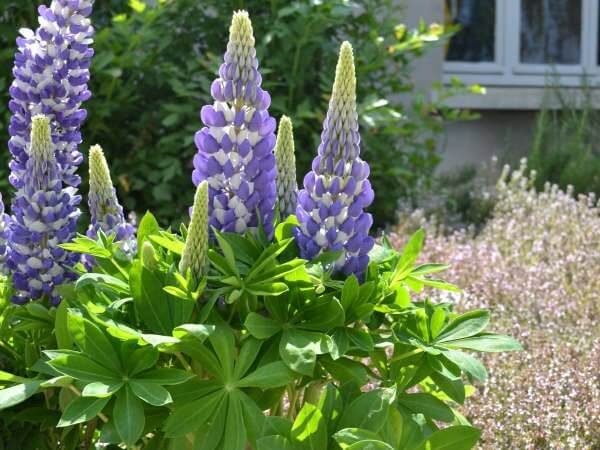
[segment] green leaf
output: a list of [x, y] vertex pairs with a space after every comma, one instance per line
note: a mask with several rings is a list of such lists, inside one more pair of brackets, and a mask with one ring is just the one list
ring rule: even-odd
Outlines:
[[73, 349], [73, 341], [69, 332], [68, 325], [68, 302], [63, 299], [60, 303], [56, 310], [55, 323], [54, 330], [57, 342], [58, 349]]
[[0, 370], [0, 381], [6, 381], [16, 383], [24, 383], [30, 381], [30, 379], [12, 374], [4, 371]]
[[109, 397], [119, 390], [123, 386], [123, 382], [122, 381], [109, 384], [101, 382], [95, 382], [87, 384], [84, 388], [82, 392], [82, 397], [93, 397], [102, 398]]
[[128, 382], [131, 389], [136, 396], [147, 403], [156, 406], [162, 406], [173, 401], [169, 392], [163, 387], [157, 383], [140, 381], [140, 380], [133, 379]]
[[449, 423], [454, 420], [454, 415], [451, 408], [433, 395], [425, 393], [415, 393], [407, 394], [405, 393], [398, 396], [398, 403], [407, 408], [414, 413], [420, 413], [426, 416], [425, 417]]
[[422, 249], [425, 236], [424, 230], [420, 229], [411, 237], [405, 246], [401, 255], [394, 269], [394, 274], [392, 280], [392, 284], [402, 279], [410, 270], [414, 265]]
[[392, 447], [384, 442], [377, 440], [364, 440], [366, 441], [361, 441], [351, 445], [346, 450], [394, 450]]
[[380, 438], [377, 434], [371, 431], [358, 428], [345, 428], [335, 433], [333, 437], [340, 447], [344, 449], [358, 442], [368, 440], [379, 440]]
[[97, 325], [77, 314], [70, 312], [68, 314], [68, 322], [69, 330], [78, 347], [88, 356], [101, 365], [112, 371], [120, 372], [121, 368], [119, 358], [114, 348], [106, 336]]
[[102, 411], [110, 399], [108, 398], [78, 397], [68, 404], [63, 413], [57, 426], [58, 427], [65, 427], [80, 423], [89, 421]]
[[359, 285], [358, 280], [355, 275], [351, 275], [351, 276], [347, 278], [345, 282], [342, 290], [341, 301], [344, 311], [349, 311], [354, 303], [358, 298], [358, 296], [360, 289]]
[[96, 287], [105, 286], [111, 290], [123, 294], [129, 294], [129, 284], [116, 277], [107, 274], [97, 273], [85, 273], [78, 278], [75, 284], [76, 289], [80, 289], [86, 286], [92, 285]]
[[456, 380], [452, 380], [447, 378], [440, 374], [435, 372], [429, 375], [433, 381], [439, 388], [443, 392], [452, 400], [459, 404], [463, 404], [465, 399], [465, 388], [463, 383], [461, 379]]
[[306, 403], [299, 412], [293, 424], [291, 431], [291, 438], [298, 450], [322, 450], [327, 448], [328, 435], [326, 422], [318, 408], [310, 403]]
[[185, 243], [173, 237], [167, 237], [166, 233], [161, 233], [161, 235], [152, 235], [148, 236], [149, 240], [155, 243], [177, 255], [182, 256]]
[[490, 319], [489, 311], [483, 310], [473, 310], [459, 316], [454, 319], [445, 327], [435, 341], [441, 343], [452, 340], [460, 339], [478, 334], [486, 328]]
[[151, 235], [156, 235], [160, 233], [160, 228], [158, 223], [154, 216], [148, 211], [147, 211], [141, 220], [137, 229], [137, 248], [141, 250], [143, 246], [144, 241]]
[[420, 265], [414, 269], [410, 274], [413, 275], [421, 276], [448, 270], [450, 266], [443, 264], [437, 264], [430, 263], [426, 264]]
[[280, 282], [261, 282], [259, 283], [254, 283], [246, 287], [247, 290], [254, 295], [271, 296], [278, 296], [288, 291], [289, 289], [286, 283]]
[[119, 392], [113, 410], [113, 419], [115, 422], [115, 427], [122, 441], [128, 446], [133, 446], [141, 436], [143, 432], [145, 424], [145, 417], [142, 402], [135, 396], [130, 387], [126, 386], [127, 387]]
[[471, 450], [477, 443], [481, 434], [479, 430], [475, 428], [467, 426], [454, 426], [445, 429], [436, 431], [429, 436], [422, 442], [416, 446], [409, 450]]
[[138, 381], [163, 385], [175, 385], [184, 383], [195, 377], [195, 375], [180, 369], [168, 368], [159, 368], [140, 373], [135, 379]]
[[317, 356], [329, 352], [329, 344], [325, 334], [294, 329], [285, 330], [281, 339], [279, 349], [280, 355], [285, 364], [293, 370], [300, 373], [311, 377], [315, 367]]
[[344, 412], [340, 420], [339, 429], [348, 428], [360, 428], [369, 430], [377, 433], [384, 425], [388, 415], [389, 408], [396, 395], [395, 389], [389, 388], [378, 388], [362, 394], [351, 403]]
[[468, 373], [480, 381], [485, 382], [487, 375], [486, 369], [479, 360], [461, 351], [447, 350], [443, 352], [444, 356], [458, 366], [464, 371]]
[[247, 317], [244, 326], [247, 328], [251, 335], [259, 339], [267, 339], [271, 337], [281, 330], [280, 324], [273, 320], [256, 313], [250, 312]]
[[336, 379], [343, 383], [355, 382], [359, 386], [365, 385], [368, 381], [368, 376], [367, 371], [364, 365], [356, 361], [346, 358], [340, 358], [336, 360], [327, 358], [323, 358], [320, 362], [327, 371]]
[[234, 390], [229, 397], [229, 403], [227, 413], [226, 426], [225, 430], [223, 450], [244, 450], [246, 446], [247, 433], [243, 418], [241, 402]]
[[188, 433], [196, 430], [202, 426], [214, 416], [217, 409], [225, 398], [223, 390], [219, 390], [200, 399], [183, 404], [176, 403], [172, 413], [165, 422], [164, 431], [167, 436], [171, 438], [185, 435]]
[[236, 386], [244, 388], [249, 387], [255, 387], [263, 390], [270, 389], [286, 385], [295, 379], [295, 373], [291, 370], [283, 363], [279, 361], [276, 361], [262, 366], [247, 376], [237, 382]]
[[79, 236], [70, 243], [61, 244], [60, 247], [66, 250], [77, 253], [88, 254], [97, 258], [110, 258], [111, 254], [109, 250], [105, 248], [100, 244], [93, 240], [85, 236]]
[[443, 346], [448, 348], [455, 349], [461, 348], [484, 352], [492, 352], [515, 351], [522, 350], [521, 344], [512, 338], [508, 336], [490, 333], [482, 333], [471, 337], [447, 341], [444, 342]]
[[188, 338], [193, 339], [201, 343], [205, 341], [215, 330], [215, 325], [199, 324], [184, 324], [177, 327], [173, 330], [173, 336], [179, 339], [183, 340]]
[[257, 450], [294, 450], [293, 446], [288, 439], [283, 436], [279, 435], [274, 435], [268, 436], [262, 438], [257, 441]]
[[41, 380], [33, 380], [0, 390], [0, 410], [12, 407], [24, 401], [36, 393], [42, 382]]
[[128, 375], [132, 377], [142, 372], [155, 366], [159, 357], [159, 352], [151, 346], [146, 346], [135, 349], [124, 362], [126, 366]]
[[56, 357], [47, 363], [59, 372], [75, 379], [90, 383], [98, 381], [108, 384], [119, 382], [121, 378], [119, 374], [104, 367], [87, 357], [80, 355], [69, 354]]

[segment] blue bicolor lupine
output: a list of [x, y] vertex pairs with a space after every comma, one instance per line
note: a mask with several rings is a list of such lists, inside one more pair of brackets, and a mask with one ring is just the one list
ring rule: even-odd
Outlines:
[[39, 8], [39, 26], [35, 31], [25, 28], [20, 30], [21, 35], [17, 40], [18, 51], [15, 55], [13, 72], [14, 80], [9, 90], [11, 98], [9, 108], [12, 113], [9, 129], [10, 135], [9, 148], [12, 154], [10, 182], [17, 189], [23, 186], [28, 156], [27, 150], [29, 142], [32, 117], [40, 113], [49, 117], [56, 158], [63, 183], [70, 186], [79, 186], [80, 179], [75, 172], [83, 159], [77, 145], [81, 142], [80, 127], [86, 116], [86, 112], [80, 105], [91, 96], [87, 86], [93, 50], [89, 47], [92, 42], [93, 29], [88, 18], [92, 11], [93, 0], [52, 0], [49, 7], [42, 4]]
[[295, 213], [297, 202], [297, 190], [295, 148], [294, 143], [292, 123], [288, 116], [283, 115], [280, 120], [275, 148], [275, 154], [277, 166], [277, 176], [276, 180], [277, 196], [277, 204], [280, 216], [283, 219]]
[[6, 264], [7, 245], [8, 235], [8, 227], [10, 219], [8, 215], [5, 212], [5, 207], [2, 196], [0, 193], [0, 273], [7, 274], [8, 270]]
[[205, 126], [195, 134], [195, 141], [198, 151], [194, 159], [193, 181], [196, 186], [205, 179], [209, 186], [209, 224], [218, 230], [242, 233], [263, 223], [268, 234], [272, 231], [272, 224], [276, 194], [275, 184], [276, 170], [273, 149], [275, 142], [275, 120], [269, 116], [270, 95], [261, 88], [261, 76], [259, 72], [252, 26], [247, 12], [239, 11], [233, 14], [229, 40], [223, 63], [219, 70], [219, 77], [213, 82], [210, 90], [215, 103], [202, 107], [201, 118]]
[[347, 41], [341, 45], [333, 89], [317, 155], [313, 161], [311, 171], [304, 177], [304, 189], [299, 192], [296, 214], [300, 224], [296, 234], [302, 257], [311, 260], [324, 251], [343, 251], [335, 265], [335, 270], [341, 270], [346, 274], [354, 273], [360, 276], [368, 266], [368, 253], [374, 245], [374, 240], [368, 234], [373, 221], [371, 215], [363, 210], [373, 202], [374, 194], [368, 179], [369, 165], [360, 158], [360, 139], [356, 106], [356, 81], [352, 47]]
[[16, 292], [12, 300], [20, 305], [32, 299], [48, 297], [52, 304], [57, 304], [60, 300], [57, 288], [66, 280], [75, 278], [75, 274], [69, 270], [79, 260], [79, 255], [67, 252], [59, 245], [73, 239], [76, 232], [76, 223], [80, 213], [77, 207], [80, 201], [73, 187], [63, 187], [60, 168], [55, 156], [55, 146], [51, 137], [50, 119], [46, 116], [33, 116], [30, 142], [23, 180], [13, 199], [12, 206], [12, 215], [9, 225], [8, 257], [7, 264], [13, 275], [13, 281]]
[[102, 149], [98, 144], [90, 148], [89, 157], [89, 187], [88, 202], [91, 219], [90, 227], [87, 232], [88, 237], [96, 239], [100, 230], [106, 235], [115, 234], [115, 240], [120, 242], [120, 247], [126, 254], [131, 256], [135, 253], [137, 244], [134, 227], [125, 220], [123, 209], [118, 200], [111, 178], [109, 168]]

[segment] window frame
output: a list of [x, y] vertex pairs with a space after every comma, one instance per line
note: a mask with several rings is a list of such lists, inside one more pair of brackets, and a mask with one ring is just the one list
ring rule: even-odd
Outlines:
[[548, 76], [559, 75], [561, 85], [577, 87], [581, 85], [583, 75], [591, 76], [600, 75], [600, 65], [598, 59], [599, 6], [600, 0], [582, 0], [581, 53], [581, 64], [571, 65], [521, 64], [520, 59], [520, 48], [521, 0], [496, 0], [495, 62], [484, 62], [480, 63], [468, 62], [444, 61], [443, 70], [444, 74], [443, 78], [445, 83], [450, 83], [452, 78], [457, 76], [467, 83], [477, 83], [489, 86], [513, 86], [542, 87], [547, 84]]

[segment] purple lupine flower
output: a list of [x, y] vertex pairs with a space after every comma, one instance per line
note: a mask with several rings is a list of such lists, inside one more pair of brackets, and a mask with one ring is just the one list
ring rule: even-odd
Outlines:
[[198, 151], [194, 159], [193, 183], [197, 186], [205, 179], [209, 185], [209, 224], [219, 230], [242, 233], [262, 223], [269, 234], [272, 230], [276, 192], [275, 184], [276, 166], [273, 151], [275, 143], [275, 120], [269, 116], [270, 95], [261, 88], [261, 76], [258, 69], [252, 26], [247, 11], [239, 11], [234, 13], [230, 29], [230, 35], [223, 63], [219, 70], [219, 77], [213, 82], [210, 90], [215, 103], [202, 107], [201, 118], [205, 126], [195, 134], [195, 141]]
[[52, 141], [49, 117], [39, 115], [32, 118], [31, 137], [23, 182], [17, 191], [12, 203], [12, 215], [9, 225], [10, 234], [7, 263], [13, 275], [13, 282], [16, 292], [12, 299], [13, 303], [24, 304], [30, 299], [48, 298], [53, 305], [59, 304], [58, 286], [67, 280], [75, 278], [75, 274], [69, 270], [78, 260], [79, 255], [67, 252], [59, 245], [73, 239], [76, 231], [76, 223], [80, 213], [77, 207], [81, 198], [76, 195], [74, 187], [63, 187], [60, 167], [55, 156], [55, 145]]
[[135, 253], [137, 245], [134, 227], [125, 219], [122, 207], [118, 201], [115, 189], [112, 182], [108, 165], [101, 147], [96, 145], [90, 148], [89, 157], [89, 187], [88, 202], [91, 219], [90, 227], [87, 232], [88, 237], [96, 239], [100, 230], [106, 235], [115, 234], [115, 240], [119, 241], [121, 250], [126, 254], [130, 256]]
[[360, 159], [360, 139], [356, 106], [356, 80], [352, 48], [349, 42], [344, 42], [341, 46], [333, 89], [317, 155], [312, 164], [312, 170], [304, 177], [304, 189], [299, 192], [296, 214], [301, 226], [296, 230], [296, 237], [303, 258], [311, 260], [324, 251], [343, 251], [335, 266], [335, 270], [341, 270], [347, 275], [353, 273], [360, 276], [366, 268], [369, 260], [368, 253], [374, 245], [374, 240], [368, 235], [372, 222], [371, 214], [362, 211], [373, 202], [374, 194], [368, 179], [369, 167], [367, 163]]
[[6, 265], [7, 244], [8, 238], [8, 226], [10, 221], [10, 217], [5, 213], [5, 208], [1, 193], [0, 193], [0, 273], [7, 274], [8, 272]]
[[25, 181], [23, 177], [28, 159], [27, 150], [30, 136], [31, 118], [39, 113], [49, 117], [56, 158], [64, 185], [77, 187], [81, 181], [75, 172], [83, 159], [77, 145], [81, 142], [80, 126], [86, 117], [86, 111], [80, 107], [91, 95], [87, 85], [93, 51], [89, 46], [92, 42], [93, 29], [88, 18], [92, 11], [93, 0], [52, 0], [50, 7], [43, 5], [39, 7], [39, 26], [36, 31], [24, 28], [20, 30], [21, 36], [17, 38], [17, 50], [13, 70], [14, 80], [9, 90], [11, 97], [9, 108], [12, 113], [9, 129], [10, 136], [9, 147], [12, 154], [10, 183], [17, 189], [21, 188]]

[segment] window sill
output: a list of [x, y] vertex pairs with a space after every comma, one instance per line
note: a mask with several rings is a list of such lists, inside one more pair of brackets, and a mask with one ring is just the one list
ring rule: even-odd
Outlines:
[[[482, 95], [474, 94], [468, 94], [456, 96], [446, 100], [445, 104], [450, 107], [480, 110], [539, 110], [543, 102], [547, 102], [547, 106], [552, 109], [561, 109], [561, 104], [553, 95], [546, 99], [544, 97], [548, 90], [543, 87], [524, 87], [490, 86], [486, 86], [486, 94]], [[592, 108], [600, 108], [600, 89], [589, 89], [585, 90], [581, 88], [566, 87], [561, 90], [570, 103], [581, 105], [590, 100]], [[586, 96], [591, 96], [591, 99], [587, 99]]]

